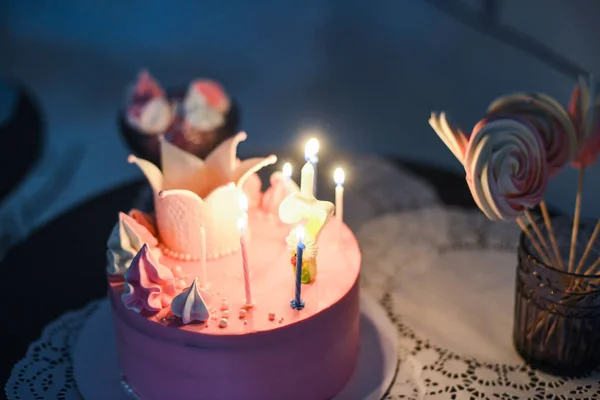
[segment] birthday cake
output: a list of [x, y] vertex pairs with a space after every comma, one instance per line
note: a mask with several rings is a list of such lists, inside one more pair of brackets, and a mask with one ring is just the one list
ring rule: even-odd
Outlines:
[[172, 399], [323, 400], [332, 398], [343, 389], [355, 369], [359, 347], [359, 275], [361, 256], [355, 237], [341, 219], [341, 192], [336, 190], [336, 205], [316, 199], [313, 191], [315, 169], [309, 161], [302, 169], [300, 187], [292, 180], [289, 166], [271, 175], [270, 186], [263, 192], [256, 171], [276, 162], [276, 156], [239, 160], [236, 156], [237, 145], [247, 137], [240, 133], [223, 142], [203, 160], [162, 139], [161, 144], [162, 170], [146, 160], [132, 156], [128, 159], [143, 171], [154, 193], [154, 213], [148, 214], [135, 210], [121, 214], [108, 242], [108, 260], [107, 271], [121, 376], [126, 388], [140, 399]]

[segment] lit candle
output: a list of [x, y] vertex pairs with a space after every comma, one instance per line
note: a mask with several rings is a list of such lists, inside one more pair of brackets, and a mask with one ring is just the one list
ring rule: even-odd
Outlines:
[[305, 149], [305, 160], [312, 165], [314, 178], [312, 184], [313, 182], [313, 196], [316, 196], [317, 181], [316, 177], [318, 161], [319, 141], [315, 138], [310, 138], [306, 144]]
[[338, 245], [341, 241], [341, 235], [343, 223], [343, 200], [345, 175], [343, 169], [337, 167], [334, 172], [334, 181], [336, 185], [335, 190], [335, 213], [338, 225]]
[[237, 224], [240, 231], [240, 239], [242, 259], [244, 280], [245, 292], [245, 306], [252, 306], [252, 301], [250, 283], [250, 277], [246, 245], [246, 216], [242, 215], [238, 220]]
[[282, 170], [282, 174], [284, 178], [284, 185], [288, 190], [290, 179], [291, 181], [292, 175], [292, 167], [290, 163], [287, 162], [283, 165]]
[[303, 241], [305, 235], [303, 226], [299, 225], [296, 230], [296, 236], [298, 240], [296, 252], [296, 267], [295, 290], [295, 297], [291, 300], [290, 304], [292, 309], [301, 310], [303, 309], [305, 305], [301, 298], [302, 271], [302, 261], [303, 251], [305, 248]]
[[300, 191], [302, 196], [307, 199], [311, 199], [314, 198], [314, 188], [315, 174], [313, 165], [308, 161], [303, 167], [301, 171], [301, 184]]
[[201, 279], [200, 286], [207, 289], [207, 284], [206, 253], [206, 232], [203, 224], [200, 228], [200, 267], [201, 275], [200, 273]]

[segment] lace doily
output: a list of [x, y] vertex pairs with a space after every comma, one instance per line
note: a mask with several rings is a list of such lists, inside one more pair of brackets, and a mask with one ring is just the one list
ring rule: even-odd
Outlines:
[[[516, 252], [519, 230], [515, 224], [489, 221], [480, 212], [451, 209], [432, 208], [408, 213], [390, 214], [367, 223], [358, 234], [363, 254], [362, 278], [364, 287], [377, 297], [398, 329], [401, 347], [415, 358], [422, 366], [421, 378], [427, 392], [426, 399], [504, 399], [555, 399], [559, 400], [600, 399], [600, 373], [582, 379], [566, 379], [552, 376], [533, 370], [525, 365], [512, 347], [512, 323], [516, 261]], [[390, 399], [405, 398], [392, 392]]]
[[72, 353], [79, 334], [87, 319], [98, 307], [99, 301], [94, 301], [81, 310], [67, 313], [48, 325], [44, 330], [40, 339], [31, 344], [24, 359], [20, 361], [14, 366], [13, 371], [6, 385], [5, 391], [8, 399], [13, 400], [47, 399], [66, 400], [84, 400], [79, 393], [74, 379], [73, 370]]

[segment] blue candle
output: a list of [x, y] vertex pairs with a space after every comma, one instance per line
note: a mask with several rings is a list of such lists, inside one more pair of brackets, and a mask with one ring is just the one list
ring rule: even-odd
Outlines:
[[305, 304], [301, 298], [302, 268], [303, 250], [306, 248], [302, 240], [304, 236], [304, 230], [302, 226], [299, 226], [296, 231], [298, 242], [296, 252], [296, 270], [295, 293], [295, 298], [291, 300], [290, 304], [293, 309], [300, 310], [304, 308]]

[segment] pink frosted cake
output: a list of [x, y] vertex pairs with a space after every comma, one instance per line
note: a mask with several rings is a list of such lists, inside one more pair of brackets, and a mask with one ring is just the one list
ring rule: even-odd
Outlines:
[[124, 382], [141, 399], [173, 399], [320, 400], [331, 399], [343, 388], [355, 369], [359, 346], [359, 275], [361, 255], [353, 234], [334, 214], [334, 204], [315, 199], [313, 192], [314, 170], [309, 162], [303, 167], [300, 189], [289, 177], [277, 172], [271, 176], [270, 187], [263, 193], [256, 171], [276, 161], [274, 156], [239, 161], [236, 157], [236, 147], [246, 136], [241, 133], [224, 142], [203, 161], [166, 142], [162, 142], [162, 171], [147, 161], [129, 157], [145, 174], [155, 194], [155, 213], [151, 215], [135, 210], [121, 215], [108, 243], [109, 296], [111, 300], [120, 367]]

